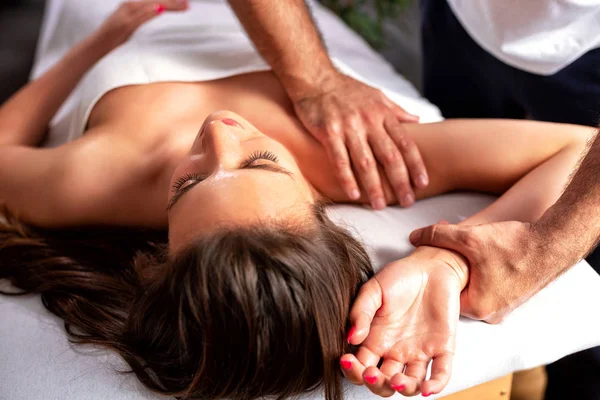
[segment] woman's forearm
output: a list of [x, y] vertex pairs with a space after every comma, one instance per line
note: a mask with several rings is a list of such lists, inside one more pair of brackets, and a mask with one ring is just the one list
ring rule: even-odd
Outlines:
[[[459, 225], [475, 225], [503, 221], [515, 220], [525, 222], [533, 222], [539, 219], [559, 198], [572, 172], [576, 166], [583, 150], [583, 142], [578, 141], [566, 146], [550, 158], [529, 172], [493, 203], [481, 211], [460, 222]], [[465, 285], [469, 274], [467, 261], [457, 253], [449, 250], [439, 249], [441, 251], [450, 253]]]
[[47, 126], [60, 107], [68, 97], [89, 69], [99, 60], [111, 50], [110, 46], [102, 42], [102, 38], [93, 35], [82, 41], [73, 48], [54, 66], [39, 78], [31, 82], [19, 91], [0, 107], [0, 145], [23, 145], [34, 146], [39, 144], [45, 135]]
[[[585, 141], [582, 136], [577, 135], [568, 141], [551, 156], [529, 170], [492, 204], [479, 212], [460, 222], [459, 225], [476, 225], [510, 220], [526, 222], [533, 222], [538, 220], [560, 197], [585, 148]], [[469, 273], [467, 261], [456, 252], [444, 249], [436, 249], [443, 253], [447, 251], [447, 259], [459, 274], [463, 285], [467, 283]], [[590, 229], [590, 236], [597, 230]], [[588, 176], [585, 181], [591, 181]], [[590, 206], [590, 212], [595, 208]], [[591, 188], [589, 192], [596, 190]], [[564, 129], [569, 129], [566, 125]], [[562, 220], [555, 218], [552, 220]]]

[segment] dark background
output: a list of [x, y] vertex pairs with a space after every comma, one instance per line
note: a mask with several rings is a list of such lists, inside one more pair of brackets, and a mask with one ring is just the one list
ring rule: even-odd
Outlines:
[[0, 104], [6, 100], [12, 93], [27, 82], [29, 72], [31, 68], [43, 15], [45, 0], [0, 0]]

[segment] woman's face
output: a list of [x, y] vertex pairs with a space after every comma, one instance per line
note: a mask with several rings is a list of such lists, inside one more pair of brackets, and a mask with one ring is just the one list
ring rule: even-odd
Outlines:
[[209, 232], [223, 225], [240, 225], [298, 218], [300, 222], [315, 198], [311, 188], [302, 175], [291, 153], [281, 144], [263, 134], [242, 117], [232, 112], [220, 111], [210, 115], [205, 121], [196, 138], [189, 153], [176, 168], [171, 181], [168, 206], [170, 251], [177, 251], [195, 239], [204, 232]]

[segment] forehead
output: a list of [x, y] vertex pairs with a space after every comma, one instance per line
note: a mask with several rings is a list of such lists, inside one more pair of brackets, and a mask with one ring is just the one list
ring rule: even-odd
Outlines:
[[286, 175], [267, 171], [253, 170], [236, 170], [238, 171], [218, 174], [198, 184], [184, 195], [171, 211], [169, 221], [169, 229], [170, 245], [172, 249], [180, 248], [195, 239], [204, 232], [210, 232], [226, 225], [248, 225], [260, 222], [266, 222], [299, 217], [309, 211], [309, 201], [295, 180]]

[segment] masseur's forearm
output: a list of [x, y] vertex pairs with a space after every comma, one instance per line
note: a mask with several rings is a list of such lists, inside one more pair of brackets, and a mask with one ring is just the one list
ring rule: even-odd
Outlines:
[[297, 99], [313, 88], [319, 87], [337, 72], [330, 59], [313, 22], [307, 6], [303, 0], [274, 1], [270, 0], [229, 0], [230, 4], [263, 58], [268, 62], [286, 90], [291, 99]]
[[536, 233], [541, 243], [553, 257], [554, 263], [559, 263], [563, 270], [568, 268], [580, 259], [584, 257], [597, 245], [600, 234], [600, 135], [597, 135], [591, 143], [589, 150], [581, 162], [580, 166], [562, 195], [554, 205], [533, 225], [533, 229]]
[[0, 145], [25, 145], [34, 146], [40, 143], [45, 134], [47, 126], [57, 111], [85, 74], [96, 62], [111, 50], [101, 39], [93, 36], [84, 40], [72, 49], [53, 67], [39, 78], [33, 81], [20, 90], [0, 108]]

